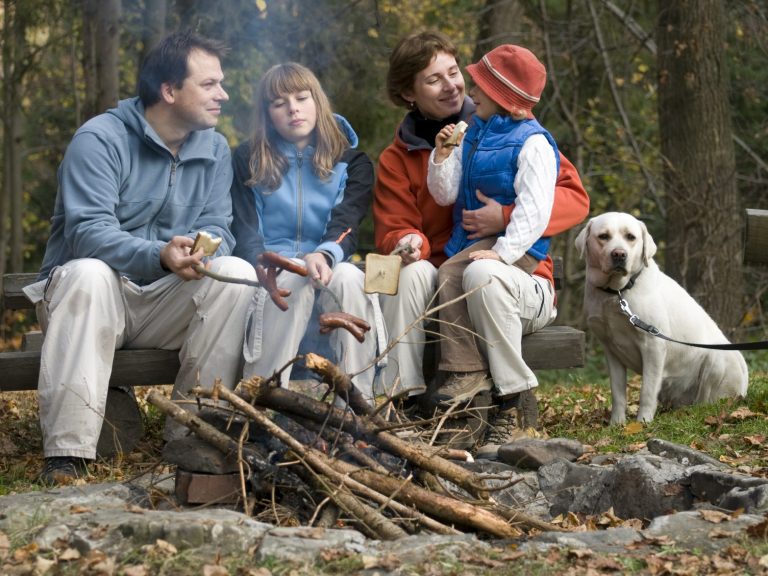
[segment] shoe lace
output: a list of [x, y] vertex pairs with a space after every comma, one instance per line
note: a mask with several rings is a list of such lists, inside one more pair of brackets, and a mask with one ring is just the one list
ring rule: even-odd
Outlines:
[[517, 428], [514, 410], [500, 411], [492, 422], [486, 436], [486, 444], [504, 444], [511, 438], [514, 431]]

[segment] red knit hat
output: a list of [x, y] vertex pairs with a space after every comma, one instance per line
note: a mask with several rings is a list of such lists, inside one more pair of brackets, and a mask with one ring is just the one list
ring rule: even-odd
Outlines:
[[546, 71], [544, 66], [531, 51], [520, 46], [505, 44], [490, 51], [477, 63], [468, 65], [466, 69], [476, 85], [501, 107], [510, 112], [521, 111], [527, 113], [527, 118], [533, 118], [532, 109], [538, 103], [546, 83]]

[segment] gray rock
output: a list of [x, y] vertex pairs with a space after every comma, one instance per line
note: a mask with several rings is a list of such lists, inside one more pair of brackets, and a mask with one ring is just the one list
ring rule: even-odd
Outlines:
[[759, 513], [768, 511], [768, 483], [748, 488], [735, 487], [721, 497], [717, 503], [717, 505], [728, 510], [733, 510], [742, 509], [748, 513]]
[[675, 461], [652, 455], [645, 456], [631, 455], [619, 461], [610, 475], [609, 497], [616, 515], [621, 518], [633, 518], [650, 519], [661, 515], [683, 510], [689, 510], [694, 499], [687, 481], [686, 469]]
[[[704, 553], [710, 553], [727, 547], [733, 544], [733, 540], [722, 536], [730, 534], [734, 537], [740, 537], [747, 528], [764, 520], [763, 516], [748, 514], [741, 515], [716, 524], [705, 519], [699, 511], [684, 511], [655, 518], [643, 533], [648, 536], [655, 537], [667, 536], [670, 540], [670, 545], [685, 549], [696, 549]], [[712, 536], [715, 530], [722, 537], [716, 538]]]
[[571, 511], [592, 514], [610, 507], [610, 503], [606, 498], [606, 480], [612, 469], [582, 464], [573, 463], [566, 460], [559, 460], [538, 469], [539, 486], [550, 505], [550, 513], [553, 517]]
[[583, 445], [575, 440], [564, 438], [555, 438], [546, 440], [530, 438], [522, 438], [501, 446], [498, 451], [498, 459], [505, 463], [524, 469], [535, 470], [556, 460], [563, 459], [570, 461], [574, 461], [582, 455], [584, 451]]
[[696, 467], [688, 471], [689, 475], [691, 490], [695, 497], [711, 503], [716, 504], [723, 495], [735, 488], [744, 489], [760, 486], [768, 484], [768, 480], [759, 478], [730, 473], [705, 467]]
[[226, 474], [238, 472], [239, 468], [236, 454], [226, 455], [206, 442], [192, 435], [169, 441], [163, 448], [162, 455], [164, 460], [186, 471], [213, 474]]
[[533, 549], [538, 550], [547, 549], [553, 546], [572, 549], [589, 549], [597, 553], [620, 553], [625, 551], [626, 546], [642, 541], [642, 537], [639, 531], [624, 527], [618, 527], [605, 530], [589, 532], [548, 532], [538, 535], [520, 547], [521, 550]]
[[646, 442], [647, 448], [651, 453], [671, 459], [675, 459], [680, 463], [687, 466], [694, 465], [707, 464], [716, 468], [721, 469], [728, 468], [725, 464], [697, 450], [681, 445], [657, 438], [652, 438]]
[[299, 527], [295, 528], [274, 528], [267, 533], [262, 540], [255, 558], [259, 561], [271, 558], [295, 561], [314, 561], [324, 549], [340, 549], [358, 553], [363, 551], [366, 540], [365, 536], [359, 532], [352, 530], [332, 530], [317, 528]]

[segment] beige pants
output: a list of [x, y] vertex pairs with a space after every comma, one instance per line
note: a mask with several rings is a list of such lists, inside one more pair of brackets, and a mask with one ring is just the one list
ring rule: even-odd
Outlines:
[[[437, 269], [428, 260], [421, 260], [401, 268], [400, 272], [398, 293], [392, 296], [384, 295], [379, 296], [390, 343], [399, 338], [397, 343], [388, 355], [387, 363], [378, 376], [377, 393], [391, 396], [407, 392], [411, 395], [423, 393], [426, 389], [423, 368], [424, 349], [426, 338], [424, 331], [424, 320], [414, 323], [428, 308], [438, 305], [436, 301], [431, 301], [435, 296], [437, 281]], [[412, 328], [405, 334], [406, 329], [413, 324]]]
[[[53, 270], [42, 300], [37, 304], [38, 316], [45, 331], [38, 388], [41, 423], [45, 457], [72, 456], [94, 459], [102, 424], [114, 352], [117, 348], [143, 348], [180, 349], [181, 367], [174, 386], [174, 397], [181, 397], [197, 384], [210, 387], [218, 377], [231, 389], [240, 380], [243, 319], [254, 289], [243, 285], [218, 282], [208, 278], [186, 282], [172, 273], [147, 286], [137, 286], [98, 259], [77, 259]], [[251, 265], [239, 258], [221, 257], [211, 261], [212, 271], [227, 275], [255, 279], [255, 273]]]
[[522, 337], [544, 327], [553, 321], [556, 315], [554, 291], [549, 281], [544, 278], [529, 274], [517, 266], [511, 266], [495, 260], [478, 260], [469, 265], [464, 272], [462, 285], [465, 293], [479, 288], [466, 298], [471, 326], [478, 335], [477, 344], [493, 379], [496, 395], [508, 395], [536, 387], [538, 383], [535, 374], [525, 363], [522, 357]]
[[[280, 310], [271, 300], [264, 289], [257, 290], [249, 307], [246, 320], [246, 335], [244, 347], [245, 363], [244, 376], [248, 378], [254, 375], [269, 376], [284, 366], [295, 357], [309, 325], [316, 297], [322, 311], [340, 311], [333, 297], [325, 290], [316, 290], [307, 278], [283, 271], [278, 277], [278, 286], [290, 290], [292, 294], [286, 298], [290, 308], [286, 311]], [[362, 344], [344, 329], [335, 329], [331, 335], [331, 344], [339, 365], [347, 374], [356, 375], [353, 380], [356, 386], [369, 400], [373, 399], [373, 384], [375, 369], [373, 363], [376, 353], [376, 339], [372, 303], [364, 292], [364, 273], [351, 263], [339, 263], [333, 269], [333, 275], [328, 287], [340, 301], [343, 311], [354, 315], [368, 322], [372, 328]], [[292, 370], [289, 366], [281, 375], [281, 384], [287, 385]]]
[[[460, 299], [466, 292], [463, 281], [465, 271], [475, 261], [468, 257], [470, 253], [480, 250], [491, 250], [497, 238], [489, 237], [480, 240], [450, 258], [440, 266], [438, 273], [439, 299], [442, 306], [452, 301], [456, 301], [440, 310], [440, 369], [449, 372], [467, 372], [488, 370], [486, 358], [481, 354], [478, 340], [473, 329], [468, 310], [468, 299]], [[513, 265], [531, 275], [538, 265], [538, 260], [526, 254]], [[503, 267], [508, 265], [499, 262]]]

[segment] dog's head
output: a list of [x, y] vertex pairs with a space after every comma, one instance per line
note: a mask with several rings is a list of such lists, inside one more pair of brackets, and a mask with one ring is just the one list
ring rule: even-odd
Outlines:
[[656, 252], [656, 246], [644, 223], [627, 213], [609, 212], [590, 219], [577, 237], [575, 243], [581, 257], [585, 259], [587, 264], [587, 280], [596, 285], [616, 289], [625, 286], [626, 277], [637, 273], [648, 265]]

